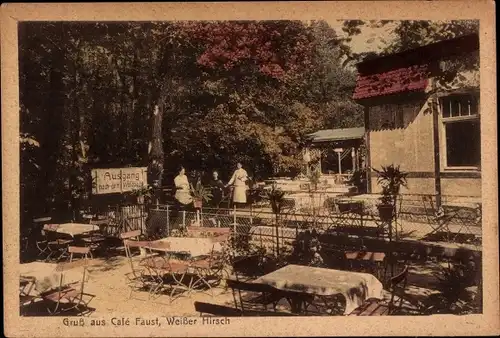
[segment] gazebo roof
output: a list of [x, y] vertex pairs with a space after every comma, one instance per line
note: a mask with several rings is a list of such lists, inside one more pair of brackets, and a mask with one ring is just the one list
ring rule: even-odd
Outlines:
[[359, 128], [332, 129], [319, 130], [314, 133], [307, 135], [311, 142], [315, 143], [318, 142], [339, 141], [360, 139], [364, 137], [365, 131], [364, 126]]

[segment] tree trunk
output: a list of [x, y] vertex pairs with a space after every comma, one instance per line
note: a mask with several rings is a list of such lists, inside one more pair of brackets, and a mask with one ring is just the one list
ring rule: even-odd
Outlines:
[[[157, 190], [162, 187], [162, 178], [164, 162], [164, 155], [162, 139], [162, 129], [164, 106], [164, 98], [160, 97], [160, 101], [159, 104], [155, 105], [152, 117], [152, 131], [151, 140], [148, 148], [150, 161], [148, 170], [149, 174], [149, 180]], [[158, 201], [158, 190], [156, 193], [156, 201]]]

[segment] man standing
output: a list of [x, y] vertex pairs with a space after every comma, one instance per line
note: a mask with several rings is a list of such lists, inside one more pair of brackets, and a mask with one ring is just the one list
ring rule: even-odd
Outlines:
[[233, 185], [233, 203], [245, 204], [247, 201], [246, 192], [247, 188], [246, 183], [248, 179], [248, 175], [245, 169], [242, 168], [242, 164], [238, 162], [237, 164], [237, 168], [233, 174], [231, 179], [226, 186]]

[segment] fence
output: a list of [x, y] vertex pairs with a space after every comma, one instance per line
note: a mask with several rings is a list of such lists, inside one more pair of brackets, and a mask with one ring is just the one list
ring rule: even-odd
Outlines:
[[[250, 244], [274, 251], [289, 247], [299, 234], [309, 229], [315, 229], [318, 233], [346, 235], [356, 238], [369, 238], [396, 239], [404, 233], [406, 225], [410, 224], [411, 231], [424, 234], [434, 230], [428, 222], [429, 212], [435, 212], [425, 208], [422, 199], [428, 195], [401, 195], [398, 200], [396, 221], [392, 222], [391, 233], [390, 237], [387, 223], [382, 222], [378, 214], [377, 204], [379, 195], [367, 194], [356, 196], [331, 196], [323, 192], [308, 193], [301, 196], [302, 201], [286, 197], [282, 204], [282, 209], [277, 217], [273, 212], [269, 201], [264, 194], [250, 200], [247, 206], [240, 208], [222, 208], [209, 205], [197, 210], [191, 209], [178, 210], [173, 205], [155, 205], [150, 212], [151, 218], [148, 224], [148, 233], [166, 236], [172, 235], [188, 226], [219, 227], [231, 227], [238, 236], [248, 238]], [[457, 196], [443, 196], [443, 202], [463, 209], [467, 212], [476, 212], [472, 207], [471, 201], [465, 195], [461, 202]], [[341, 208], [343, 202], [350, 206], [347, 210]]]
[[103, 229], [104, 233], [109, 236], [118, 237], [120, 233], [135, 230], [141, 230], [142, 232], [146, 231], [146, 221], [148, 216], [147, 207], [143, 204], [130, 204], [128, 205], [122, 205], [108, 206], [105, 208], [94, 210], [92, 211], [98, 218], [106, 220], [106, 224], [104, 224]]

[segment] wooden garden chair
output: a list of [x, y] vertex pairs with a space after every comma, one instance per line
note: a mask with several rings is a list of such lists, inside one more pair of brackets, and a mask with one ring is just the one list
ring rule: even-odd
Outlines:
[[53, 229], [53, 225], [47, 224], [44, 227], [43, 232], [46, 237], [46, 243], [49, 254], [45, 260], [50, 260], [51, 257], [56, 256], [56, 261], [60, 261], [63, 258], [68, 257], [68, 249], [69, 245], [73, 243], [74, 239], [70, 235], [58, 233]]
[[[33, 219], [33, 229], [31, 233], [35, 235], [35, 239], [34, 237], [36, 247], [38, 250], [38, 256], [45, 256], [43, 257], [45, 260], [49, 253], [50, 253], [47, 246], [47, 237], [43, 229], [44, 225], [51, 221], [53, 219], [50, 217], [39, 217]], [[30, 239], [28, 237], [26, 244], [28, 247]]]
[[425, 214], [427, 221], [429, 225], [433, 230], [425, 236], [428, 237], [443, 230], [446, 234], [446, 239], [450, 240], [451, 231], [449, 226], [451, 222], [456, 215], [457, 212], [445, 212], [443, 207], [437, 208], [433, 197], [429, 195], [430, 196], [422, 196], [422, 200]]
[[267, 311], [268, 306], [272, 304], [273, 311], [276, 311], [276, 307], [279, 301], [287, 296], [284, 292], [278, 290], [269, 285], [258, 283], [237, 281], [237, 280], [228, 279], [226, 282], [228, 287], [232, 289], [234, 302], [236, 308], [241, 310], [244, 316], [247, 311]]
[[[402, 272], [390, 279], [389, 287], [391, 294], [390, 300], [387, 304], [381, 300], [372, 298], [367, 300], [359, 307], [350, 313], [349, 316], [375, 316], [394, 315], [401, 309], [405, 295], [409, 267], [406, 265]], [[400, 298], [396, 301], [396, 297]]]
[[20, 299], [20, 310], [22, 315], [24, 312], [24, 308], [29, 305], [33, 303], [38, 297], [37, 295], [33, 295], [32, 292], [34, 288], [36, 280], [36, 278], [32, 276], [20, 276], [20, 287], [19, 291]]
[[89, 259], [89, 255], [91, 260], [93, 257], [89, 247], [83, 247], [73, 246], [69, 246], [68, 249], [68, 253], [70, 254], [69, 261], [72, 262], [74, 257], [74, 255], [82, 255], [85, 260]]
[[[80, 236], [80, 240], [84, 243], [85, 246], [90, 248], [92, 250], [97, 250], [102, 249], [103, 245], [106, 241], [106, 237], [102, 235], [100, 231], [92, 231], [92, 232], [84, 234], [85, 235]], [[83, 217], [86, 223], [91, 224], [95, 223], [94, 222], [94, 215], [83, 215]]]
[[[142, 234], [141, 230], [133, 230], [135, 231], [130, 231], [121, 233], [119, 236], [122, 240], [124, 244], [123, 248], [125, 249], [126, 248], [125, 243], [125, 241], [128, 241], [130, 243], [132, 241], [138, 241], [141, 239], [142, 235]], [[130, 253], [131, 253], [129, 249], [128, 253], [126, 250], [126, 252], [127, 258]]]
[[[147, 269], [154, 280], [150, 289], [150, 298], [160, 295], [164, 290], [170, 290], [169, 296], [170, 302], [182, 296], [189, 296], [192, 290], [193, 278], [192, 274], [189, 273], [189, 262], [171, 259], [169, 259], [163, 256], [151, 256], [153, 257], [148, 257], [141, 262], [141, 265]], [[176, 291], [180, 291], [180, 293], [176, 295]]]
[[[142, 267], [138, 267], [134, 264], [130, 249], [134, 247], [139, 248], [141, 247], [141, 242], [128, 239], [124, 239], [123, 242], [126, 255], [130, 268], [130, 272], [126, 273], [125, 276], [127, 280], [127, 286], [130, 288], [129, 299], [132, 298], [133, 293], [138, 291], [150, 289], [154, 283], [154, 276], [148, 273], [150, 271]], [[132, 239], [133, 237], [127, 237]]]
[[[53, 306], [47, 307], [49, 314], [54, 315], [67, 311], [73, 310], [77, 310], [78, 314], [82, 314], [89, 309], [88, 306], [91, 300], [96, 296], [85, 292], [85, 287], [87, 268], [90, 265], [88, 260], [79, 260], [73, 262], [59, 263], [56, 268], [56, 271], [60, 273], [59, 281], [59, 285], [55, 288], [44, 292], [39, 295], [42, 299]], [[81, 283], [64, 283], [64, 273], [67, 271], [78, 268], [83, 268]]]

